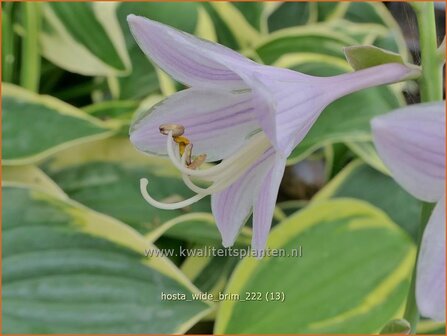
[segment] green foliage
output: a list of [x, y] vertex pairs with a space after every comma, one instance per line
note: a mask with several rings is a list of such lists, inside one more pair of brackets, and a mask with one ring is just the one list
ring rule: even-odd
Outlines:
[[[404, 234], [381, 212], [366, 203], [345, 199], [317, 203], [297, 213], [278, 225], [271, 233], [268, 244], [270, 248], [283, 248], [289, 256], [284, 258], [266, 257], [261, 260], [246, 258], [237, 267], [226, 289], [226, 294], [240, 294], [241, 300], [224, 300], [217, 316], [215, 332], [219, 334], [256, 333], [295, 333], [314, 334], [337, 333], [374, 333], [398, 313], [409, 286], [408, 278], [415, 256], [415, 249], [408, 237]], [[275, 295], [273, 299], [264, 295], [269, 292], [284, 293], [284, 299]], [[294, 249], [302, 248], [303, 257], [293, 257]], [[255, 293], [252, 299], [248, 293]]]
[[277, 61], [282, 56], [293, 53], [311, 53], [321, 55], [331, 56], [343, 58], [343, 46], [352, 44], [353, 40], [348, 37], [334, 33], [324, 28], [320, 29], [309, 29], [305, 26], [303, 29], [295, 28], [283, 31], [279, 31], [272, 35], [256, 48], [256, 52], [264, 63], [271, 64]]
[[116, 4], [78, 3], [60, 2], [56, 3], [43, 3], [44, 24], [40, 38], [43, 56], [62, 68], [85, 75], [109, 75], [118, 73], [123, 74], [129, 71], [131, 67], [128, 54], [124, 44], [123, 35], [119, 28], [116, 16]]
[[314, 196], [314, 201], [330, 198], [343, 198], [348, 197], [363, 200], [379, 208], [386, 213], [395, 223], [403, 228], [411, 236], [416, 239], [419, 220], [420, 202], [395, 183], [391, 177], [382, 173], [359, 161], [355, 161], [346, 166], [320, 193]]
[[[313, 154], [326, 159], [326, 185], [310, 200], [291, 199], [280, 193], [269, 246], [289, 250], [301, 244], [305, 255], [301, 258], [265, 258], [261, 260], [233, 257], [145, 257], [145, 250], [168, 247], [221, 248], [221, 238], [212, 215], [209, 197], [185, 209], [170, 211], [157, 209], [144, 202], [139, 189], [139, 178], [149, 178], [151, 194], [155, 199], [177, 201], [192, 196], [177, 170], [166, 159], [137, 152], [127, 137], [132, 117], [182, 88], [147, 59], [133, 38], [126, 20], [128, 14], [140, 15], [221, 43], [259, 62], [318, 76], [330, 76], [352, 71], [342, 49], [355, 45], [371, 45], [367, 49], [349, 49], [348, 59], [355, 69], [377, 64], [378, 47], [397, 53], [384, 55], [386, 60], [410, 62], [403, 35], [394, 19], [381, 3], [278, 3], [166, 2], [78, 3], [60, 2], [35, 4], [2, 4], [3, 216], [3, 333], [184, 333], [201, 320], [214, 321], [216, 333], [349, 333], [376, 333], [398, 315], [403, 303], [414, 256], [413, 238], [416, 230], [419, 203], [394, 183], [372, 146], [369, 120], [403, 104], [401, 86], [373, 88], [346, 96], [327, 107], [307, 136], [289, 157], [290, 169]], [[285, 292], [285, 302], [246, 302], [222, 301], [218, 306], [205, 301], [160, 301], [161, 292], [192, 294], [200, 291], [212, 293]], [[248, 248], [253, 230], [248, 226], [242, 229], [234, 247]], [[434, 331], [443, 327], [437, 325], [423, 330]], [[356, 156], [365, 162], [349, 163]], [[370, 58], [365, 66], [364, 50]]]
[[18, 87], [7, 85], [3, 85], [2, 105], [3, 113], [2, 124], [3, 142], [2, 146], [4, 163], [9, 164], [20, 164], [32, 162], [52, 154], [62, 147], [66, 147], [80, 142], [87, 141], [110, 135], [113, 131], [110, 127], [96, 119], [90, 117], [81, 111], [54, 98], [37, 95]]
[[189, 325], [209, 309], [208, 305], [200, 301], [189, 302], [160, 300], [161, 293], [182, 293], [190, 297], [195, 288], [180, 274], [167, 274], [171, 262], [163, 258], [142, 259], [142, 249], [153, 248], [149, 242], [125, 225], [113, 219], [96, 213], [67, 199], [59, 198], [47, 193], [18, 185], [8, 185], [3, 188], [4, 203], [3, 224], [3, 333], [10, 333], [169, 333], [185, 331]]
[[380, 334], [409, 334], [411, 329], [409, 322], [404, 319], [396, 319], [391, 321], [381, 330]]
[[[107, 33], [104, 25], [100, 21], [99, 17], [95, 12], [96, 6], [91, 3], [85, 3], [79, 2], [74, 4], [63, 2], [49, 4], [50, 9], [54, 14], [63, 24], [68, 33], [77, 42], [84, 46], [99, 59], [114, 68], [121, 71], [125, 70], [125, 66]], [[90, 33], [86, 34], [87, 30]]]
[[269, 31], [271, 32], [285, 28], [294, 26], [303, 25], [307, 23], [311, 20], [314, 15], [315, 11], [315, 6], [308, 2], [285, 2], [278, 7], [269, 17], [268, 22]]

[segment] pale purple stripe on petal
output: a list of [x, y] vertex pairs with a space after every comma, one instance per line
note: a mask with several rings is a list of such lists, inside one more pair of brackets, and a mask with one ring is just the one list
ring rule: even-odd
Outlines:
[[321, 85], [325, 86], [326, 98], [332, 101], [351, 93], [372, 87], [398, 82], [404, 80], [414, 73], [414, 70], [402, 64], [394, 63], [388, 63], [352, 72], [330, 77], [321, 78]]
[[[254, 205], [253, 214], [253, 230], [252, 247], [258, 251], [262, 251], [265, 247], [271, 225], [279, 188], [284, 172], [286, 160], [282, 155], [277, 153], [275, 156], [275, 161], [262, 183], [262, 185]], [[259, 252], [257, 256], [263, 256]]]
[[386, 141], [389, 150], [394, 150], [401, 153], [400, 159], [402, 164], [412, 168], [420, 174], [424, 174], [433, 178], [441, 180], [445, 179], [445, 171], [438, 168], [444, 166], [445, 155], [436, 150], [423, 148], [420, 143], [412, 143], [412, 141], [407, 141], [406, 147], [402, 146], [401, 139], [396, 138], [393, 134], [382, 133], [382, 141]]
[[129, 15], [128, 20], [132, 33], [140, 47], [149, 58], [174, 78], [179, 81], [189, 86], [204, 88], [217, 87], [231, 89], [244, 89], [246, 86], [239, 76], [219, 61], [224, 58], [242, 65], [246, 65], [250, 66], [254, 63], [241, 55], [228, 48], [208, 41], [202, 40], [194, 36], [154, 21], [141, 17], [133, 15]]
[[263, 129], [276, 149], [287, 156], [304, 137], [325, 107], [333, 101], [347, 94], [366, 88], [403, 80], [414, 72], [402, 64], [386, 64], [367, 69], [332, 77], [318, 77], [310, 76], [289, 70], [265, 66], [261, 66], [248, 72], [246, 68], [241, 68], [235, 65], [226, 64], [242, 78], [253, 91], [253, 103], [261, 125]]
[[265, 179], [268, 172], [273, 163], [274, 157], [274, 151], [271, 147], [260, 159], [237, 180], [231, 185], [223, 191], [212, 195], [211, 201], [212, 211], [216, 221], [217, 226], [222, 236], [222, 244], [226, 247], [232, 246], [241, 228], [245, 223], [251, 214], [254, 202], [257, 197], [262, 183]]
[[166, 155], [166, 136], [159, 133], [159, 125], [164, 124], [180, 124], [185, 127], [185, 135], [193, 144], [193, 154], [207, 154], [207, 161], [217, 161], [227, 157], [243, 146], [250, 135], [260, 128], [252, 108], [250, 93], [234, 93], [219, 91], [208, 91], [196, 89], [188, 89], [174, 94], [145, 113], [138, 116], [136, 120], [132, 123], [130, 135], [131, 141], [138, 149], [150, 153]]
[[424, 104], [411, 105], [388, 114], [377, 117], [371, 122], [374, 142], [380, 156], [391, 172], [394, 179], [405, 189], [415, 197], [428, 202], [436, 202], [444, 194], [445, 172], [445, 111], [444, 102]]
[[327, 103], [323, 98], [323, 87], [318, 86], [319, 78], [305, 75], [295, 72], [291, 73], [285, 69], [276, 69], [276, 74], [270, 69], [268, 75], [261, 73], [254, 73], [252, 81], [252, 85], [255, 110], [258, 116], [260, 124], [274, 146], [279, 151], [285, 156], [288, 156], [293, 149], [305, 136]]

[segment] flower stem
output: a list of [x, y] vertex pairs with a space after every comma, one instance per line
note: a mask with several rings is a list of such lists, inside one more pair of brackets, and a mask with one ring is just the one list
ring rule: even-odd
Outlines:
[[[419, 84], [421, 98], [421, 102], [439, 101], [443, 99], [442, 64], [439, 60], [439, 53], [437, 46], [437, 39], [434, 6], [434, 2], [414, 2], [412, 4], [416, 14], [418, 23], [421, 57], [422, 75]], [[417, 264], [415, 264], [412, 274], [411, 282], [404, 314], [404, 318], [409, 322], [411, 327], [410, 334], [415, 334], [420, 315], [418, 309], [416, 301], [416, 282]], [[418, 230], [417, 241], [417, 256], [419, 255], [421, 243], [424, 231], [435, 204], [423, 202], [421, 210], [420, 223]]]
[[434, 2], [413, 2], [412, 4], [417, 17], [421, 55], [422, 74], [420, 84], [421, 102], [438, 101], [443, 99], [442, 65], [439, 63], [438, 59], [436, 25], [434, 6]]
[[39, 88], [40, 72], [40, 62], [41, 62], [39, 50], [40, 15], [40, 8], [41, 4], [36, 2], [24, 2], [22, 5], [22, 23], [25, 30], [25, 34], [22, 39], [22, 67], [20, 79], [20, 84], [25, 88], [32, 91], [37, 92]]
[[[419, 321], [419, 312], [417, 307], [415, 294], [416, 284], [416, 273], [417, 269], [416, 264], [413, 269], [411, 282], [409, 292], [407, 298], [406, 306], [404, 314], [404, 319], [408, 321], [411, 327], [410, 334], [415, 334], [417, 325]], [[420, 249], [419, 249], [422, 239], [423, 233], [429, 218], [434, 207], [434, 204], [430, 203], [423, 202], [421, 211], [420, 222], [417, 235], [417, 241], [416, 241], [418, 248], [416, 259], [416, 261], [419, 254]]]
[[13, 78], [13, 70], [15, 61], [14, 46], [14, 35], [12, 18], [13, 16], [12, 8], [14, 4], [11, 2], [4, 4], [2, 15], [2, 66], [2, 82], [12, 82]]

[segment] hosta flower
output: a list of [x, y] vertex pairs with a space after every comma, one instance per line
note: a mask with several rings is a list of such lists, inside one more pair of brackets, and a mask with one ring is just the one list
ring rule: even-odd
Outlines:
[[[342, 96], [361, 89], [402, 80], [414, 74], [409, 68], [400, 64], [388, 64], [352, 73], [323, 78], [311, 76], [285, 69], [257, 64], [234, 51], [223, 46], [200, 39], [162, 24], [131, 14], [128, 18], [131, 30], [140, 47], [149, 58], [175, 79], [189, 87], [173, 95], [136, 118], [132, 125], [130, 134], [132, 143], [140, 150], [154, 154], [167, 154], [183, 175], [184, 182], [197, 194], [191, 198], [175, 204], [166, 204], [154, 200], [146, 190], [148, 181], [143, 179], [141, 185], [143, 195], [148, 202], [163, 209], [172, 209], [186, 206], [208, 195], [212, 195], [212, 210], [225, 247], [232, 245], [241, 227], [253, 211], [253, 247], [259, 250], [263, 248], [270, 228], [275, 203], [287, 156], [307, 133], [325, 106]], [[204, 158], [208, 162], [222, 161], [209, 169], [195, 169]], [[205, 186], [194, 183], [197, 179], [210, 185]], [[168, 136], [160, 135], [160, 125], [162, 132]]]
[[381, 158], [389, 168], [394, 179], [405, 189], [415, 197], [426, 202], [437, 202], [423, 235], [417, 266], [416, 291], [416, 297], [418, 306], [422, 315], [440, 321], [445, 320], [445, 156], [445, 106], [444, 102], [408, 106], [389, 114], [374, 118], [372, 124], [375, 145]]

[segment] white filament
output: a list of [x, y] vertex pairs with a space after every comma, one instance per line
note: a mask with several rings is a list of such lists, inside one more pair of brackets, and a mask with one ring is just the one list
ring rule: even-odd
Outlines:
[[[231, 156], [212, 168], [201, 170], [197, 170], [191, 169], [186, 166], [186, 152], [181, 157], [177, 151], [171, 130], [167, 137], [167, 149], [168, 155], [172, 162], [180, 171], [184, 182], [186, 186], [197, 194], [178, 203], [165, 203], [156, 200], [147, 192], [148, 180], [143, 177], [140, 181], [140, 190], [143, 197], [149, 204], [161, 209], [170, 210], [182, 208], [190, 205], [198, 201], [208, 195], [222, 191], [237, 180], [269, 147], [270, 143], [264, 133], [260, 133], [255, 135], [249, 140], [248, 144]], [[191, 176], [213, 183], [205, 188], [199, 187], [191, 180]]]
[[167, 151], [169, 157], [173, 163], [181, 172], [191, 176], [214, 180], [212, 178], [219, 175], [224, 171], [236, 167], [234, 166], [243, 167], [248, 166], [267, 150], [270, 145], [268, 138], [262, 132], [253, 136], [248, 143], [240, 150], [214, 167], [203, 170], [194, 170], [183, 166], [175, 154], [174, 143], [175, 143], [172, 139], [172, 132], [169, 132], [167, 143]]
[[182, 208], [190, 205], [200, 200], [209, 194], [198, 194], [188, 199], [179, 202], [173, 203], [168, 203], [160, 202], [151, 197], [147, 191], [148, 181], [145, 177], [140, 180], [140, 191], [142, 195], [146, 202], [158, 208], [166, 210], [173, 210]]
[[[203, 193], [210, 194], [218, 192], [225, 188], [227, 185], [231, 184], [233, 180], [225, 181], [228, 174], [228, 173], [223, 173], [220, 177], [220, 183], [216, 181], [206, 188], [203, 188], [196, 185], [187, 174], [182, 173], [182, 178], [186, 186], [196, 193]], [[184, 153], [182, 157], [181, 162], [182, 166], [184, 166], [186, 162], [186, 153]], [[233, 173], [233, 172], [229, 170], [229, 173]], [[236, 180], [239, 176], [239, 174], [236, 178]], [[227, 183], [222, 183], [222, 182], [226, 182]], [[234, 173], [233, 176], [235, 175]]]

